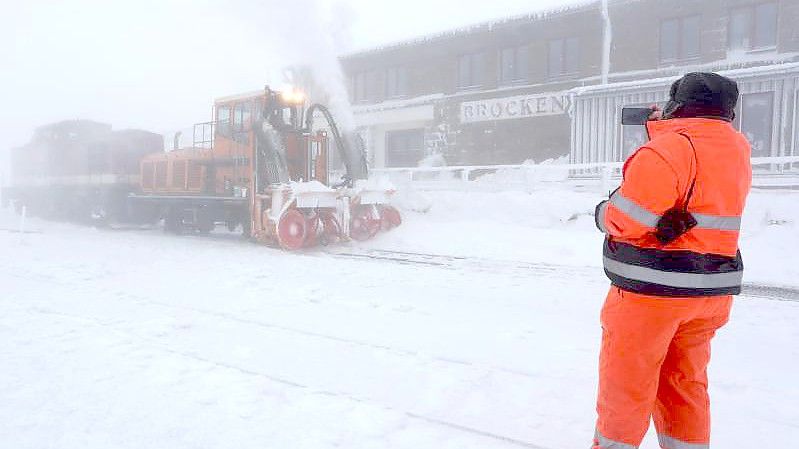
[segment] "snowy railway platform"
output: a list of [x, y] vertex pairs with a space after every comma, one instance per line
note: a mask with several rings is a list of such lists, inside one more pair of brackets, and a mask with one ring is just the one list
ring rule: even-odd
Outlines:
[[[18, 234], [19, 218], [0, 211], [0, 392], [0, 447], [5, 448], [426, 448], [586, 448], [593, 434], [600, 308], [609, 284], [600, 268], [600, 238], [588, 213], [599, 198], [593, 193], [548, 191], [528, 193], [439, 192], [424, 194], [425, 207], [413, 207], [418, 198], [407, 200], [404, 226], [367, 244], [292, 254], [249, 244], [223, 234], [209, 238], [168, 236], [154, 230], [114, 231], [28, 220], [28, 233]], [[710, 368], [715, 447], [792, 447], [799, 436], [799, 348], [799, 266], [794, 255], [799, 247], [799, 192], [755, 191], [745, 215], [742, 248], [747, 265], [745, 294], [736, 299], [732, 319], [714, 341], [714, 357]], [[651, 435], [642, 448], [657, 447]]]

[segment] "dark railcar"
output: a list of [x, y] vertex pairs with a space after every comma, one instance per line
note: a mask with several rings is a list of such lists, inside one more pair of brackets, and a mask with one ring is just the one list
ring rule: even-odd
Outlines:
[[49, 218], [82, 221], [128, 221], [139, 218], [130, 208], [127, 199], [128, 195], [139, 189], [139, 164], [144, 155], [163, 151], [163, 137], [158, 134], [140, 130], [113, 131], [110, 125], [84, 120], [74, 120], [56, 123], [38, 128], [29, 144], [12, 150], [10, 179], [3, 192], [3, 200], [13, 202], [18, 209], [25, 206], [30, 214]]

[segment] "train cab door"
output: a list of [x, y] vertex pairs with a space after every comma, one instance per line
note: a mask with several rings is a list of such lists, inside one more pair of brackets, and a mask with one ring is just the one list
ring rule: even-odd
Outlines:
[[325, 185], [329, 184], [328, 140], [327, 133], [323, 131], [319, 131], [315, 135], [309, 136], [308, 154], [307, 163], [307, 171], [309, 174], [309, 179], [316, 180]]
[[252, 127], [254, 102], [251, 98], [237, 101], [232, 107], [232, 137], [233, 143], [230, 156], [233, 172], [232, 176], [234, 189], [234, 196], [245, 197], [251, 192], [251, 181], [254, 175], [253, 170], [255, 140]]
[[251, 190], [251, 183], [253, 176], [253, 167], [255, 140], [252, 127], [254, 103], [253, 98], [242, 98], [237, 100], [216, 104], [216, 125], [213, 150], [216, 182], [216, 191], [226, 196], [244, 197], [248, 195]]

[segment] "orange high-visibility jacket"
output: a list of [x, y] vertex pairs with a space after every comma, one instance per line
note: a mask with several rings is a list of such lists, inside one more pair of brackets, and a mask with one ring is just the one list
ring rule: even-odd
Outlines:
[[[745, 137], [727, 121], [705, 118], [682, 118], [647, 122], [650, 140], [625, 162], [622, 186], [597, 208], [597, 226], [607, 234], [603, 255], [605, 271], [614, 285], [624, 290], [656, 296], [678, 297], [713, 296], [740, 293], [743, 265], [738, 246], [741, 218], [751, 183], [751, 148]], [[687, 209], [697, 221], [697, 226], [667, 245], [661, 244], [655, 236], [657, 223], [665, 212], [675, 207], [684, 207], [688, 197]]]

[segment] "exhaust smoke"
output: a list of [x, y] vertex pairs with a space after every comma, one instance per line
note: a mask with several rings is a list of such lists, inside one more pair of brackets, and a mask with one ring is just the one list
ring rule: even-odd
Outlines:
[[235, 0], [229, 9], [239, 22], [248, 27], [253, 38], [266, 47], [262, 55], [252, 55], [256, 58], [270, 58], [269, 65], [282, 69], [278, 80], [273, 73], [269, 81], [274, 88], [281, 88], [284, 83], [300, 89], [307, 94], [309, 103], [321, 103], [329, 106], [343, 132], [348, 133], [354, 130], [355, 126], [344, 75], [337, 57], [351, 48], [350, 28], [355, 18], [355, 11], [347, 3], [316, 0], [296, 0], [289, 2], [274, 0], [261, 1], [253, 0]]

